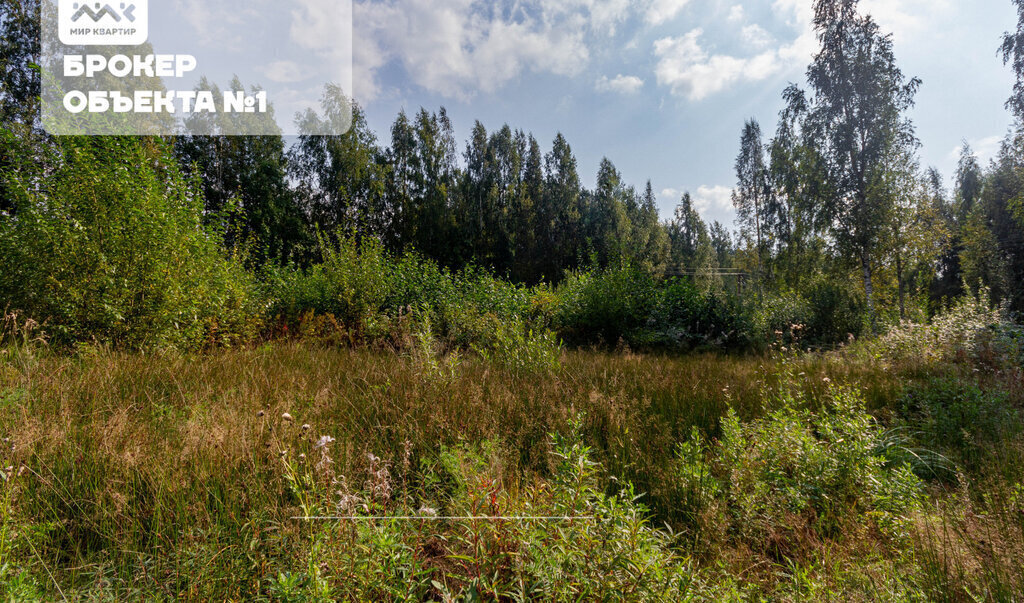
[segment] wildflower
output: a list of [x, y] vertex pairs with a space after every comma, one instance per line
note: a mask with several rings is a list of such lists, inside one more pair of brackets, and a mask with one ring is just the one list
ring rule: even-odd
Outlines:
[[294, 422], [294, 418], [288, 412], [284, 412], [281, 417], [283, 421], [290, 422]]
[[314, 446], [314, 449], [320, 449], [325, 447], [336, 440], [334, 438], [326, 435], [323, 435], [316, 443]]
[[831, 383], [831, 379], [830, 378], [826, 376], [827, 377], [823, 377], [822, 381], [826, 384], [830, 384]]
[[305, 461], [306, 457], [307, 456], [303, 453], [299, 455], [299, 459], [301, 463], [302, 462]]
[[308, 424], [304, 424], [301, 429], [302, 429], [303, 432], [309, 431], [311, 429], [311, 425], [307, 423]]
[[263, 417], [265, 416], [265, 412], [262, 410], [261, 410], [257, 413], [257, 417]]
[[418, 514], [423, 516], [432, 517], [437, 517], [437, 510], [433, 508], [424, 505], [418, 510]]

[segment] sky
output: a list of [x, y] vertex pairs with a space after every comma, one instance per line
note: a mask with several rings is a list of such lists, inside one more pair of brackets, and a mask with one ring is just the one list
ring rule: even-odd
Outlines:
[[[492, 132], [505, 124], [534, 133], [546, 153], [557, 132], [563, 133], [573, 147], [583, 185], [593, 187], [601, 158], [608, 157], [622, 173], [625, 181], [641, 189], [651, 179], [663, 218], [669, 219], [683, 191], [691, 192], [703, 217], [732, 227], [734, 219], [730, 198], [741, 129], [746, 119], [757, 118], [767, 137], [775, 131], [783, 90], [790, 82], [805, 86], [805, 72], [817, 45], [810, 27], [812, 0], [500, 0], [496, 3], [469, 0], [356, 0], [353, 9], [353, 93], [383, 145], [398, 111], [448, 109], [461, 151], [476, 119]], [[861, 0], [860, 11], [872, 14], [884, 32], [892, 33], [897, 60], [905, 75], [923, 80], [911, 116], [917, 128], [922, 166], [938, 167], [951, 186], [960, 145], [967, 140], [986, 164], [1013, 121], [1004, 107], [1014, 79], [997, 54], [1002, 33], [1015, 27], [1017, 17], [1009, 0]]]

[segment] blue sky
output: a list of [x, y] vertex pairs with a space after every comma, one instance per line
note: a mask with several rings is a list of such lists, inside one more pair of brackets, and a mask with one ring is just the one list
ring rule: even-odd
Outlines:
[[[502, 0], [496, 3], [467, 0], [365, 0], [354, 3], [354, 97], [366, 109], [371, 126], [386, 144], [389, 128], [398, 111], [445, 106], [453, 121], [461, 149], [476, 118], [491, 131], [506, 124], [533, 132], [545, 149], [560, 130], [574, 148], [583, 182], [592, 187], [600, 159], [606, 155], [637, 188], [650, 179], [658, 193], [662, 216], [668, 218], [684, 189], [693, 193], [705, 218], [732, 225], [733, 215], [729, 200], [740, 130], [746, 118], [757, 118], [768, 135], [775, 129], [782, 91], [789, 82], [800, 83], [816, 44], [809, 26], [812, 0]], [[968, 140], [987, 162], [1012, 121], [1002, 106], [1012, 87], [1012, 76], [996, 54], [1002, 32], [1014, 27], [1016, 17], [1009, 0], [861, 0], [861, 11], [873, 14], [884, 30], [893, 34], [896, 54], [904, 73], [924, 80], [912, 114], [920, 140], [922, 165], [938, 167], [950, 180], [961, 140]]]

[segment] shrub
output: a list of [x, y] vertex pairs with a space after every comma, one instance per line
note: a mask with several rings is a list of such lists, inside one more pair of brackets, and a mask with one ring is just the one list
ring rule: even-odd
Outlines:
[[517, 321], [523, 325], [531, 311], [531, 295], [528, 289], [497, 278], [483, 270], [472, 268], [452, 273], [413, 252], [393, 257], [374, 239], [355, 240], [343, 237], [335, 242], [321, 236], [320, 243], [323, 261], [304, 269], [289, 267], [266, 267], [267, 296], [272, 300], [271, 313], [289, 332], [302, 333], [308, 330], [303, 325], [312, 321], [348, 333], [341, 337], [320, 333], [320, 338], [330, 341], [357, 341], [370, 344], [391, 343], [401, 347], [413, 345], [414, 333], [428, 320], [431, 332], [444, 349], [493, 348], [504, 333], [503, 323]]
[[292, 450], [285, 454], [285, 473], [305, 514], [328, 512], [359, 519], [315, 524], [308, 562], [291, 573], [277, 573], [271, 580], [273, 589], [293, 597], [327, 597], [322, 585], [333, 584], [340, 590], [332, 596], [353, 600], [500, 600], [678, 600], [689, 592], [693, 575], [687, 560], [674, 553], [669, 535], [648, 525], [648, 512], [628, 486], [617, 496], [606, 495], [597, 486], [601, 470], [580, 438], [578, 421], [569, 437], [551, 436], [557, 467], [551, 483], [513, 489], [507, 487], [495, 446], [487, 443], [443, 449], [435, 465], [424, 463], [422, 496], [419, 500], [396, 487], [411, 465], [408, 458], [392, 463], [368, 454], [365, 478], [336, 476], [330, 470], [330, 437], [303, 444], [303, 460], [296, 460]]
[[568, 340], [575, 343], [599, 343], [614, 346], [620, 339], [629, 340], [640, 329], [645, 326], [657, 303], [659, 294], [657, 284], [650, 273], [633, 267], [622, 268], [571, 274], [558, 288], [559, 301], [554, 319], [557, 329]]
[[864, 321], [864, 306], [860, 299], [848, 289], [825, 280], [817, 280], [802, 293], [790, 292], [769, 296], [760, 302], [755, 318], [756, 332], [769, 341], [777, 341], [788, 344], [798, 339], [802, 342], [821, 345], [835, 344], [847, 340], [850, 335], [857, 336], [862, 333]]
[[164, 142], [154, 139], [98, 137], [94, 138], [58, 138], [47, 168], [39, 174], [12, 172], [6, 174], [6, 189], [13, 192], [14, 213], [0, 218], [0, 302], [42, 324], [54, 339], [65, 343], [94, 340], [129, 347], [195, 347], [211, 343], [224, 344], [251, 338], [259, 328], [261, 311], [253, 279], [239, 261], [226, 257], [219, 234], [203, 225], [203, 202], [198, 184], [183, 177]]
[[700, 292], [691, 280], [671, 279], [661, 287], [656, 305], [646, 323], [646, 328], [637, 339], [637, 343], [645, 343], [650, 346], [684, 351], [704, 347], [710, 347], [734, 349], [750, 344], [751, 326], [747, 310], [737, 299], [720, 294]]
[[706, 346], [736, 348], [749, 343], [750, 326], [745, 309], [735, 299], [716, 294], [700, 292], [690, 280], [674, 279], [660, 283], [649, 272], [630, 267], [572, 275], [558, 288], [559, 302], [553, 322], [561, 335], [571, 342], [613, 345], [621, 341], [637, 347], [685, 350]]
[[823, 344], [839, 343], [847, 340], [850, 335], [858, 336], [862, 333], [865, 322], [865, 305], [861, 298], [850, 289], [825, 280], [821, 279], [815, 281], [805, 293], [811, 312], [805, 324], [805, 337], [812, 342]]
[[798, 334], [794, 332], [793, 327], [797, 326], [802, 327], [811, 321], [812, 309], [810, 303], [803, 297], [794, 293], [784, 293], [767, 297], [761, 300], [757, 307], [754, 320], [756, 332], [762, 337], [765, 342], [791, 343]]
[[978, 298], [967, 296], [958, 301], [946, 311], [934, 317], [931, 323], [926, 325], [904, 322], [890, 330], [886, 335], [869, 345], [869, 350], [875, 355], [893, 362], [927, 363], [940, 362], [958, 363], [999, 368], [1019, 367], [1024, 361], [1024, 332], [1020, 326], [1013, 323], [1005, 309], [991, 308], [981, 300], [988, 296], [983, 292]]
[[497, 329], [493, 343], [488, 347], [476, 347], [477, 351], [486, 359], [493, 360], [518, 375], [553, 371], [559, 367], [562, 348], [557, 336], [549, 330], [535, 331], [527, 326], [520, 318], [515, 317], [507, 322], [501, 323]]
[[[841, 539], [844, 530], [853, 526], [874, 525], [890, 536], [903, 536], [909, 514], [923, 501], [922, 484], [907, 465], [887, 458], [886, 433], [864, 409], [864, 402], [856, 392], [834, 388], [825, 407], [819, 413], [800, 407], [803, 400], [784, 395], [778, 401], [778, 408], [765, 418], [742, 424], [733, 410], [722, 420], [722, 440], [714, 447], [705, 447], [698, 436], [680, 448], [677, 474], [682, 492], [698, 493], [682, 499], [690, 503], [693, 518], [714, 500], [710, 496], [720, 491], [725, 511], [709, 519], [704, 527], [712, 532], [717, 522], [725, 522], [730, 536], [766, 551], [779, 559], [803, 556], [820, 538]], [[696, 450], [704, 450], [706, 461], [702, 461]]]

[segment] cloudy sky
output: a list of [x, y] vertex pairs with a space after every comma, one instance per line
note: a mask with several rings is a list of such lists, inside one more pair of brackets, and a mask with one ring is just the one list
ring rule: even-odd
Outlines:
[[[505, 124], [533, 132], [546, 150], [559, 130], [573, 146], [584, 183], [592, 187], [600, 159], [606, 155], [637, 188], [650, 178], [658, 194], [663, 217], [669, 217], [683, 190], [692, 192], [706, 218], [732, 225], [733, 215], [729, 198], [740, 131], [745, 119], [756, 117], [768, 135], [775, 129], [782, 91], [790, 81], [803, 85], [806, 68], [817, 44], [809, 27], [812, 0], [502, 0], [498, 3], [467, 0], [357, 0], [354, 7], [354, 93], [384, 143], [397, 111], [445, 106], [453, 120], [461, 149], [476, 118], [491, 131]], [[956, 165], [956, 148], [966, 139], [987, 162], [1012, 121], [1002, 106], [1012, 87], [1012, 78], [996, 53], [1002, 33], [1016, 24], [1010, 0], [862, 0], [861, 9], [874, 15], [884, 31], [893, 33], [896, 55], [905, 74], [924, 80], [912, 114], [922, 145], [922, 164], [937, 166], [948, 178]]]

